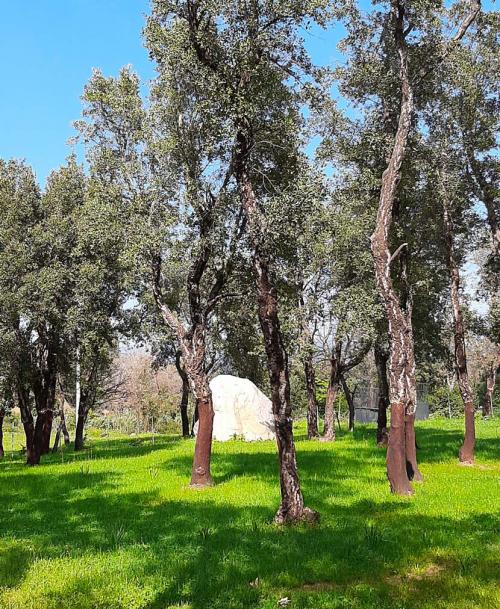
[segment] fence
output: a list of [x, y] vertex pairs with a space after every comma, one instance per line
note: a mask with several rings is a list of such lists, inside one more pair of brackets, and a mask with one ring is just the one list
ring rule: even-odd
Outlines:
[[[377, 385], [365, 384], [361, 384], [356, 387], [354, 395], [355, 415], [355, 420], [360, 423], [368, 423], [377, 421], [378, 402], [379, 390]], [[421, 420], [429, 419], [429, 406], [427, 398], [428, 394], [428, 383], [417, 383], [417, 400], [416, 419]]]

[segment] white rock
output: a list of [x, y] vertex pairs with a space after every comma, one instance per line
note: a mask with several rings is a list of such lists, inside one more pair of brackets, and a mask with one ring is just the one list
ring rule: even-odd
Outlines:
[[[275, 438], [274, 431], [274, 421], [271, 401], [250, 380], [228, 375], [219, 375], [210, 382], [213, 400], [214, 413], [213, 439], [220, 441], [227, 441], [235, 437], [241, 437], [247, 441], [264, 440], [271, 440]], [[195, 434], [199, 425], [195, 424]]]

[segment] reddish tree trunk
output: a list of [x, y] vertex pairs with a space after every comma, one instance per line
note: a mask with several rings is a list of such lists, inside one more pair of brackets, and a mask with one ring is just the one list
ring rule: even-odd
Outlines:
[[410, 414], [406, 416], [405, 423], [405, 439], [406, 461], [407, 473], [408, 479], [418, 482], [423, 482], [423, 477], [418, 467], [416, 451], [416, 440], [414, 423], [415, 421], [415, 414]]
[[387, 166], [382, 176], [379, 204], [375, 229], [371, 239], [371, 243], [377, 287], [386, 311], [390, 349], [389, 379], [391, 410], [391, 424], [387, 454], [387, 472], [392, 492], [404, 495], [412, 494], [412, 490], [407, 476], [405, 438], [405, 416], [407, 409], [412, 407], [409, 391], [414, 383], [412, 378], [413, 346], [411, 323], [408, 312], [403, 310], [391, 278], [391, 264], [393, 260], [389, 246], [389, 235], [398, 185], [401, 177], [401, 167], [406, 151], [414, 108], [413, 91], [409, 75], [404, 23], [405, 6], [397, 0], [392, 3], [392, 14], [396, 47], [400, 64], [401, 94], [401, 102], [397, 129]]
[[195, 451], [192, 469], [192, 476], [190, 485], [194, 487], [204, 487], [213, 485], [210, 468], [214, 412], [211, 393], [209, 392], [197, 399], [198, 421], [198, 432], [196, 438]]
[[483, 403], [482, 410], [482, 417], [488, 417], [492, 416], [493, 412], [493, 395], [495, 387], [497, 370], [495, 365], [492, 365], [489, 369], [486, 376], [486, 390]]
[[378, 386], [377, 422], [377, 433], [376, 437], [377, 445], [382, 447], [386, 447], [388, 443], [388, 435], [387, 410], [389, 406], [389, 387], [387, 377], [387, 363], [390, 356], [386, 352], [377, 345], [375, 345], [374, 352], [376, 368], [377, 368]]
[[392, 492], [399, 495], [411, 495], [413, 491], [408, 479], [406, 461], [406, 437], [405, 414], [406, 407], [404, 403], [391, 403], [391, 423], [386, 462], [387, 464], [387, 474]]
[[260, 213], [247, 166], [249, 153], [252, 147], [247, 135], [244, 131], [239, 131], [237, 138], [238, 147], [235, 162], [235, 171], [241, 202], [248, 224], [253, 251], [252, 256], [257, 290], [258, 314], [264, 341], [267, 358], [279, 461], [281, 498], [281, 503], [276, 516], [276, 523], [291, 523], [303, 520], [317, 520], [317, 514], [304, 506], [303, 496], [301, 491], [296, 462], [296, 453], [293, 435], [288, 362], [280, 327], [278, 312], [277, 291], [270, 277], [269, 262], [262, 246], [263, 228], [260, 217]]
[[475, 433], [475, 423], [473, 397], [468, 375], [465, 339], [465, 329], [459, 293], [460, 287], [460, 278], [458, 265], [455, 258], [453, 225], [448, 204], [445, 185], [443, 183], [442, 188], [443, 218], [444, 223], [448, 270], [450, 279], [450, 288], [454, 324], [455, 365], [460, 392], [464, 404], [465, 418], [465, 435], [463, 444], [459, 452], [459, 459], [461, 463], [470, 464], [474, 463]]

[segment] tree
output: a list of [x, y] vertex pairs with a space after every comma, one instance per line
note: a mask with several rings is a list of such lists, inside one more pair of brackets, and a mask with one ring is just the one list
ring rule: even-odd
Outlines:
[[450, 154], [450, 150], [443, 150], [439, 163], [439, 190], [443, 212], [444, 237], [446, 245], [447, 263], [450, 280], [450, 290], [454, 324], [455, 363], [458, 382], [465, 410], [465, 438], [459, 453], [460, 462], [467, 464], [472, 464], [474, 460], [475, 434], [475, 418], [474, 398], [468, 374], [466, 350], [464, 317], [460, 299], [460, 281], [459, 262], [456, 255], [454, 218], [457, 214], [452, 212], [452, 206], [457, 206], [453, 196], [456, 191], [456, 183], [460, 184], [460, 177], [449, 170], [448, 161], [444, 159], [444, 154]]
[[[1, 238], [2, 246], [0, 259], [3, 297], [1, 321], [6, 340], [11, 347], [11, 359], [13, 363], [15, 391], [26, 435], [27, 462], [32, 465], [39, 463], [40, 455], [49, 452], [57, 379], [68, 343], [68, 314], [73, 304], [73, 288], [74, 270], [72, 252], [75, 236], [74, 211], [82, 204], [84, 188], [83, 172], [71, 157], [67, 164], [49, 176], [46, 189], [41, 195], [31, 170], [23, 164], [15, 161], [2, 163], [1, 194], [2, 213]], [[37, 412], [36, 423], [33, 418], [33, 409]]]
[[377, 218], [371, 241], [376, 280], [381, 299], [385, 306], [389, 327], [390, 356], [389, 379], [391, 410], [391, 427], [387, 455], [387, 471], [391, 489], [395, 493], [404, 495], [412, 493], [407, 471], [407, 462], [411, 463], [413, 474], [418, 480], [421, 476], [416, 465], [415, 442], [413, 425], [416, 402], [415, 367], [411, 297], [403, 307], [391, 277], [391, 266], [407, 245], [402, 243], [393, 253], [390, 249], [389, 235], [402, 167], [414, 118], [415, 104], [414, 98], [415, 90], [432, 71], [437, 63], [441, 63], [465, 33], [480, 11], [480, 2], [471, 2], [471, 8], [445, 52], [437, 51], [425, 58], [419, 57], [421, 64], [416, 68], [408, 62], [413, 50], [418, 47], [419, 36], [425, 42], [425, 30], [431, 22], [432, 7], [420, 7], [413, 10], [400, 0], [392, 0], [390, 7], [389, 30], [394, 38], [394, 52], [398, 58], [401, 93], [399, 110], [397, 114], [397, 127], [386, 166], [382, 175]]
[[[128, 254], [136, 263], [135, 291], [142, 306], [155, 310], [177, 341], [199, 415], [200, 424], [196, 442], [191, 481], [192, 486], [207, 486], [212, 484], [210, 469], [213, 409], [207, 371], [207, 337], [212, 316], [225, 292], [232, 268], [234, 252], [244, 226], [229, 183], [232, 170], [227, 164], [218, 141], [220, 129], [209, 118], [202, 120], [193, 101], [193, 82], [179, 71], [176, 64], [180, 56], [175, 48], [167, 57], [159, 59], [159, 74], [152, 91], [150, 108], [145, 111], [140, 97], [138, 80], [129, 69], [122, 70], [118, 78], [105, 78], [96, 71], [84, 92], [86, 122], [80, 122], [79, 127], [87, 144], [92, 176], [99, 186], [99, 197], [112, 200], [128, 227], [129, 243]], [[149, 36], [155, 28], [153, 18], [148, 26]], [[154, 42], [150, 39], [151, 53], [155, 57]]]
[[[164, 44], [175, 40], [179, 67], [195, 81], [196, 102], [210, 121], [219, 120], [227, 131], [227, 152], [247, 225], [257, 296], [258, 314], [266, 350], [279, 456], [282, 502], [277, 515], [277, 522], [289, 522], [316, 517], [304, 505], [297, 472], [292, 427], [288, 360], [283, 341], [278, 310], [278, 298], [267, 229], [272, 225], [272, 219], [265, 215], [265, 205], [292, 187], [300, 166], [300, 91], [307, 75], [314, 75], [300, 40], [295, 35], [296, 28], [311, 20], [324, 22], [326, 3], [316, 2], [296, 3], [222, 2], [216, 6], [188, 0], [184, 2], [155, 2], [148, 28], [149, 46], [156, 58], [165, 61]], [[292, 88], [290, 77], [298, 84]]]

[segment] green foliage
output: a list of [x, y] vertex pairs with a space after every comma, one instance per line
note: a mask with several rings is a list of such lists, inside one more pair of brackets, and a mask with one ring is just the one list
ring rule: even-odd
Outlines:
[[427, 398], [431, 415], [436, 416], [442, 416], [450, 418], [463, 416], [464, 406], [457, 383], [451, 389], [445, 386], [438, 387], [438, 388], [428, 394]]

